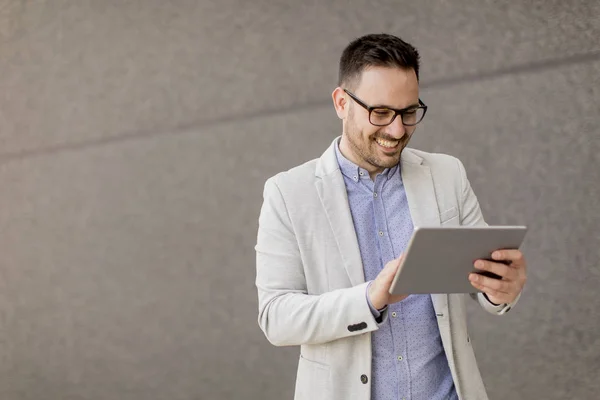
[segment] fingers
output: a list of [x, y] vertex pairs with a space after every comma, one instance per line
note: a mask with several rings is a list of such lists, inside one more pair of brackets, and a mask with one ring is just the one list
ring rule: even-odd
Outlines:
[[[487, 277], [473, 272], [469, 276], [472, 286], [486, 294], [491, 301], [496, 304], [512, 302], [521, 291], [526, 281], [526, 262], [521, 251], [513, 249], [506, 249], [492, 252], [492, 261], [484, 260], [478, 260], [473, 264], [478, 270], [493, 273], [503, 278], [497, 279]], [[506, 261], [508, 265], [501, 263]]]
[[524, 256], [520, 250], [512, 249], [507, 249], [503, 250], [497, 250], [492, 253], [492, 259], [499, 261], [511, 261], [511, 266], [517, 267], [523, 264]]
[[490, 300], [497, 304], [504, 303], [511, 303], [522, 289], [522, 285], [515, 281], [509, 282], [486, 277], [475, 274], [471, 274], [469, 278], [473, 287], [474, 287], [487, 295]]
[[516, 270], [504, 264], [500, 263], [483, 260], [478, 260], [473, 264], [478, 270], [490, 272], [495, 274], [501, 277], [505, 280], [514, 280], [517, 278], [518, 274]]
[[496, 291], [492, 289], [486, 288], [477, 288], [482, 291], [481, 292], [485, 293], [488, 299], [493, 303], [497, 305], [505, 303], [511, 303], [513, 298], [513, 296], [509, 294], [501, 292]]
[[510, 293], [511, 287], [510, 283], [506, 281], [501, 280], [487, 277], [474, 273], [469, 275], [469, 279], [474, 287], [487, 293], [490, 292], [507, 294]]

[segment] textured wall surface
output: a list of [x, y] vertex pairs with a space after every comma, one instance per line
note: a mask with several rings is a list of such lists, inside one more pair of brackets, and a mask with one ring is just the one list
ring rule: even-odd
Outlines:
[[264, 181], [273, 174], [318, 156], [341, 130], [329, 97], [336, 83], [338, 57], [348, 41], [361, 34], [384, 31], [397, 34], [416, 45], [422, 54], [422, 97], [430, 109], [411, 146], [454, 155], [463, 160], [486, 217], [491, 224], [525, 223], [531, 226], [524, 249], [530, 262], [530, 280], [518, 308], [503, 318], [492, 317], [473, 306], [469, 309], [472, 338], [491, 399], [598, 399], [600, 359], [600, 119], [600, 1], [365, 1], [291, 2], [282, 0], [54, 1], [0, 0], [0, 400], [284, 399], [292, 397], [298, 349], [271, 347], [258, 328], [253, 249]]

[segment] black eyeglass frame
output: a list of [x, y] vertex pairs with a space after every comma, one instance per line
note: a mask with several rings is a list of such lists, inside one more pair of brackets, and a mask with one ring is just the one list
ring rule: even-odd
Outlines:
[[[365, 103], [361, 100], [354, 94], [346, 89], [343, 89], [354, 101], [365, 109], [369, 112], [369, 121], [372, 125], [377, 126], [387, 126], [393, 123], [397, 116], [400, 114], [403, 125], [408, 126], [415, 126], [423, 120], [427, 111], [427, 106], [419, 97], [419, 106], [417, 107], [412, 106], [402, 109], [396, 109], [389, 107], [374, 106], [370, 106]], [[389, 123], [385, 124], [376, 124], [371, 121], [371, 115], [372, 111], [377, 109], [394, 111], [394, 115]], [[403, 118], [404, 114], [410, 111], [415, 111], [418, 109], [423, 109], [423, 114], [420, 119], [416, 123], [412, 124], [406, 124]]]

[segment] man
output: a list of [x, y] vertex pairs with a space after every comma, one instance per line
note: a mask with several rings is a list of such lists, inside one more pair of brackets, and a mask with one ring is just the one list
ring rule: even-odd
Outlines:
[[[349, 44], [342, 54], [339, 69], [339, 86], [331, 93], [335, 110], [342, 123], [342, 132], [321, 157], [270, 178], [265, 185], [256, 248], [259, 325], [270, 342], [278, 346], [301, 345], [295, 393], [295, 399], [424, 399], [487, 399], [467, 330], [464, 294], [389, 296], [389, 288], [414, 227], [420, 225], [485, 225], [484, 219], [461, 162], [448, 155], [428, 153], [405, 147], [428, 109], [419, 97], [419, 54], [413, 46], [392, 35], [378, 34], [360, 37]], [[476, 260], [475, 267], [502, 276], [502, 281], [474, 274], [469, 277], [474, 287], [483, 292], [472, 296], [488, 313], [503, 315], [516, 304], [526, 280], [526, 261], [519, 250], [505, 250], [493, 253], [493, 261]]]

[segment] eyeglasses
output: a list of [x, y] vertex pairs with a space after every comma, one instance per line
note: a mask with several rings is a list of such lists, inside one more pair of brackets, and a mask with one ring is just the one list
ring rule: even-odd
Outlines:
[[386, 126], [392, 123], [395, 119], [397, 115], [400, 115], [404, 126], [414, 126], [423, 120], [427, 110], [427, 106], [419, 98], [419, 106], [412, 106], [402, 109], [395, 109], [387, 107], [377, 107], [369, 106], [362, 101], [355, 95], [344, 88], [344, 92], [348, 94], [355, 102], [364, 108], [369, 112], [369, 120], [372, 125], [379, 126]]

